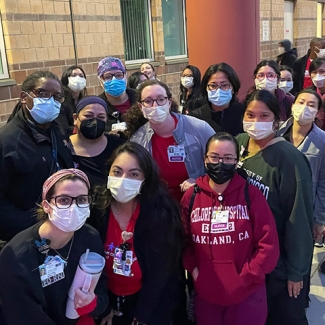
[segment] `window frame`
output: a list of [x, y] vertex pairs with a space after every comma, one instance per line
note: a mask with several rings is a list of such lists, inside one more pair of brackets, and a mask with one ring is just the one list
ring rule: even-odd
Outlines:
[[[127, 65], [138, 64], [148, 62], [153, 62], [154, 60], [154, 55], [153, 36], [152, 19], [151, 4], [151, 0], [145, 0], [147, 1], [148, 11], [148, 20], [149, 30], [150, 44], [151, 54], [151, 58], [148, 57], [148, 58], [133, 60], [125, 60], [125, 64]], [[123, 30], [123, 21], [121, 21], [122, 27], [122, 32]]]
[[9, 79], [9, 75], [7, 61], [6, 50], [5, 46], [3, 30], [2, 26], [1, 11], [0, 13], [0, 44], [1, 62], [3, 72], [4, 73], [0, 74], [0, 80], [7, 79]]
[[[184, 34], [184, 38], [185, 54], [179, 55], [169, 56], [165, 55], [165, 59], [168, 60], [179, 59], [188, 58], [188, 53], [187, 40], [187, 36], [186, 19], [186, 11], [185, 4], [186, 6], [185, 0], [182, 0], [183, 14], [183, 22]], [[164, 50], [165, 48], [165, 43], [164, 45]], [[163, 16], [162, 19], [163, 21]]]

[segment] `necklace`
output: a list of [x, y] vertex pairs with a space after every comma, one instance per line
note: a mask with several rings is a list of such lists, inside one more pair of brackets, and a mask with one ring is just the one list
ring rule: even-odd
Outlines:
[[71, 240], [71, 243], [69, 249], [67, 257], [65, 258], [55, 249], [53, 248], [54, 251], [65, 261], [67, 261], [69, 257], [71, 250], [74, 239], [74, 234]]

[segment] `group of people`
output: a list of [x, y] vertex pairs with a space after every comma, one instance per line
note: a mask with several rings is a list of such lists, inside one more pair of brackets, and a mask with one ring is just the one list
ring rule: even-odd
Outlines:
[[[97, 96], [86, 96], [86, 75], [80, 66], [70, 67], [60, 78], [48, 71], [38, 71], [28, 76], [23, 83], [20, 99], [6, 125], [0, 129], [0, 238], [4, 246], [0, 254], [0, 309], [6, 325], [32, 324], [171, 325], [188, 324], [185, 282], [191, 297], [189, 305], [193, 303], [195, 320], [198, 325], [275, 324], [308, 324], [305, 313], [308, 302], [309, 280], [314, 238], [320, 242], [324, 232], [325, 216], [325, 133], [315, 123], [323, 107], [319, 80], [325, 73], [316, 58], [310, 65], [312, 81], [316, 88], [307, 88], [294, 95], [290, 94], [290, 68], [281, 67], [273, 60], [264, 60], [257, 65], [254, 74], [254, 85], [248, 91], [244, 103], [238, 99], [240, 80], [233, 68], [225, 62], [211, 65], [202, 77], [198, 68], [191, 65], [185, 67], [180, 76], [180, 105], [173, 99], [169, 86], [157, 79], [154, 67], [148, 63], [143, 64], [140, 71], [127, 78], [126, 68], [118, 58], [106, 57], [99, 62], [97, 73], [103, 92]], [[82, 286], [74, 291], [73, 304], [79, 316], [75, 319], [66, 318], [66, 307], [69, 293], [80, 258], [87, 249], [105, 257], [106, 262], [96, 287], [86, 291]]]

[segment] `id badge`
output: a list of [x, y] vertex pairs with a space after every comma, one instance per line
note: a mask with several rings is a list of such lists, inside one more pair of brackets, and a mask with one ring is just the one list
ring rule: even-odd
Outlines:
[[117, 247], [115, 250], [113, 262], [113, 270], [115, 274], [118, 274], [124, 276], [132, 276], [131, 272], [131, 268], [133, 261], [133, 252], [130, 250], [125, 251], [125, 257], [123, 260], [123, 251], [122, 249]]
[[227, 230], [228, 228], [229, 215], [229, 211], [213, 211], [211, 221], [211, 229], [214, 230]]
[[65, 264], [62, 262], [60, 258], [53, 257], [51, 260], [39, 266], [39, 270], [42, 287], [44, 287], [48, 286], [65, 278], [64, 269]]
[[169, 146], [167, 150], [169, 163], [170, 162], [184, 162], [185, 160], [185, 150], [184, 145], [172, 145], [174, 146]]
[[118, 123], [112, 124], [112, 131], [116, 130], [119, 131], [125, 131], [127, 129], [126, 124], [126, 122], [122, 122]]

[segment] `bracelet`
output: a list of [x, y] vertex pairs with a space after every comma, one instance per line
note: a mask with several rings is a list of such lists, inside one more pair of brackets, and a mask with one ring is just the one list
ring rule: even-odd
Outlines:
[[146, 325], [144, 323], [140, 322], [135, 319], [134, 318], [134, 322], [133, 320], [134, 325]]

